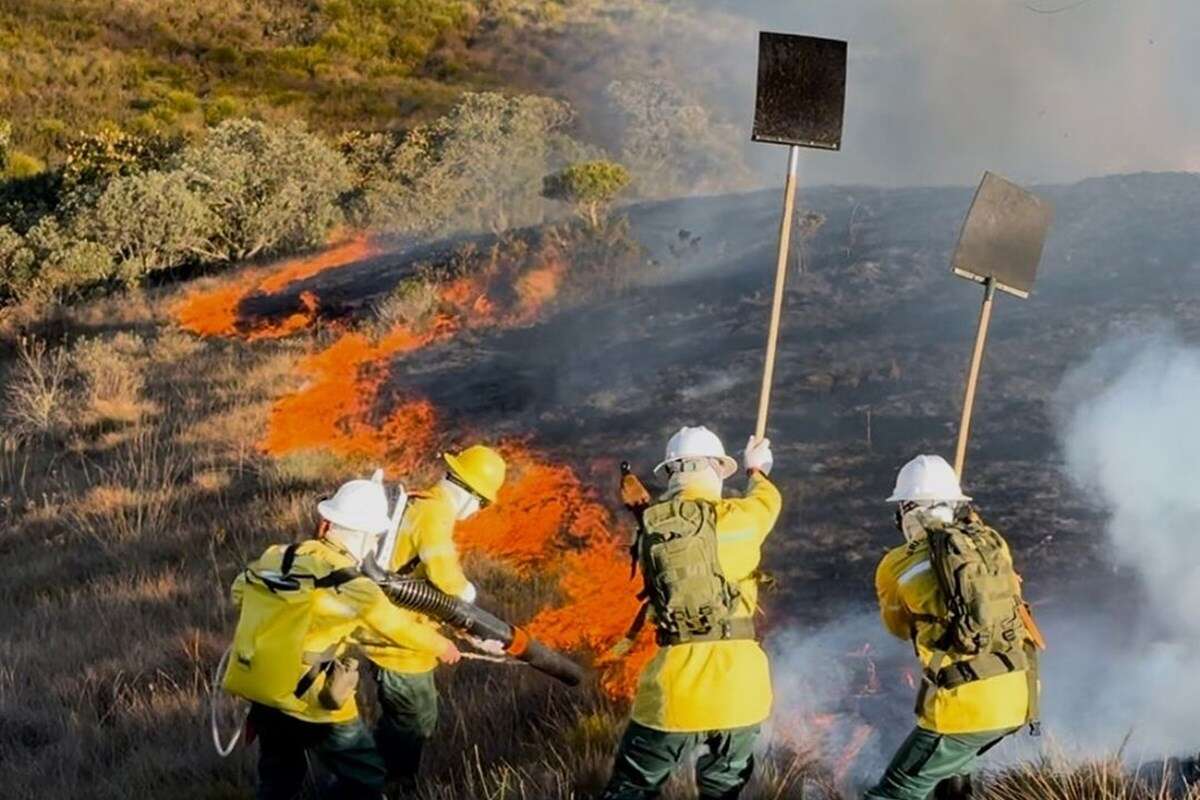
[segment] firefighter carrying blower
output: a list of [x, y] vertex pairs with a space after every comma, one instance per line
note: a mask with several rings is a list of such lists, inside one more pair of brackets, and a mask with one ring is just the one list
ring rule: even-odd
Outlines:
[[602, 795], [603, 800], [627, 800], [656, 797], [674, 769], [703, 745], [696, 769], [701, 798], [736, 798], [753, 772], [753, 748], [761, 723], [769, 716], [772, 700], [768, 660], [755, 638], [754, 615], [757, 608], [757, 572], [762, 544], [774, 525], [781, 508], [781, 495], [767, 477], [773, 462], [768, 439], [749, 440], [744, 456], [750, 483], [743, 499], [722, 499], [723, 482], [737, 471], [737, 462], [727, 455], [719, 438], [705, 427], [684, 427], [669, 440], [664, 460], [654, 472], [668, 476], [668, 491], [657, 503], [629, 498], [627, 475], [622, 494], [640, 522], [632, 554], [645, 579], [646, 601], [627, 642], [648, 617], [654, 625], [660, 649], [641, 674], [630, 721], [620, 743], [610, 781]]
[[363, 576], [359, 568], [391, 524], [381, 472], [372, 480], [350, 480], [317, 506], [321, 520], [315, 537], [297, 544], [272, 546], [237, 577], [231, 591], [240, 614], [224, 680], [224, 689], [251, 702], [248, 726], [259, 739], [258, 800], [290, 799], [297, 796], [308, 773], [306, 754], [315, 754], [335, 777], [331, 796], [346, 798], [381, 798], [387, 769], [359, 715], [354, 695], [358, 679], [357, 663], [345, 655], [351, 633], [364, 630], [377, 638], [434, 660], [453, 664], [461, 657], [456, 647], [413, 612], [395, 606], [375, 582]]
[[896, 521], [907, 543], [888, 552], [876, 571], [876, 587], [883, 624], [894, 636], [912, 641], [924, 671], [917, 701], [917, 726], [901, 746], [878, 784], [866, 794], [867, 800], [925, 800], [943, 780], [959, 794], [970, 794], [969, 772], [979, 756], [1028, 723], [1035, 728], [1038, 696], [1037, 651], [1045, 646], [1023, 598], [1008, 546], [1000, 534], [982, 521], [961, 490], [955, 471], [939, 456], [920, 455], [901, 469], [890, 502], [897, 503]]
[[[394, 575], [423, 579], [448, 595], [473, 604], [477, 591], [463, 574], [454, 537], [455, 525], [496, 501], [506, 473], [506, 463], [498, 451], [478, 444], [456, 454], [443, 455], [447, 468], [444, 479], [428, 490], [411, 494], [395, 539], [381, 544], [378, 561], [381, 568]], [[438, 695], [433, 673], [439, 659], [423, 648], [378, 640], [369, 633], [360, 640], [367, 657], [377, 666], [378, 693], [382, 712], [374, 735], [387, 765], [389, 779], [408, 791], [414, 789], [424, 746], [433, 735], [438, 721]], [[419, 623], [433, 630], [439, 623], [422, 614]], [[489, 641], [487, 648], [499, 654], [504, 651], [500, 642]]]

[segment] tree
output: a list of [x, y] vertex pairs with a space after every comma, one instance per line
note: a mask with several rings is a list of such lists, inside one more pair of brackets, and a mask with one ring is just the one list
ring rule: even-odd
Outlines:
[[354, 172], [354, 187], [345, 198], [350, 219], [381, 225], [404, 233], [423, 235], [461, 230], [487, 230], [498, 233], [517, 225], [535, 224], [545, 217], [546, 204], [540, 190], [544, 175], [568, 163], [594, 155], [565, 132], [574, 115], [567, 105], [545, 97], [529, 96], [510, 97], [496, 93], [467, 93], [446, 116], [403, 135], [352, 133], [341, 138], [339, 148]]
[[715, 121], [705, 107], [668, 80], [612, 81], [605, 92], [622, 120], [620, 159], [637, 177], [637, 193], [644, 197], [662, 197], [748, 187], [750, 174], [742, 153], [736, 144], [741, 138], [729, 125]]
[[201, 200], [189, 188], [183, 172], [152, 171], [143, 174], [124, 176], [112, 180], [93, 206], [79, 214], [75, 220], [74, 232], [83, 238], [101, 244], [114, 255], [117, 273], [127, 285], [136, 285], [150, 272], [178, 265], [190, 257], [215, 258], [219, 255], [211, 249], [209, 239], [218, 222]]
[[594, 231], [601, 227], [616, 196], [628, 186], [631, 180], [629, 172], [621, 165], [611, 161], [599, 160], [575, 163], [558, 172], [544, 177], [543, 196], [574, 205], [576, 214], [586, 221]]
[[187, 184], [217, 222], [212, 238], [214, 255], [231, 262], [287, 250], [319, 245], [343, 218], [338, 200], [351, 186], [351, 173], [339, 154], [296, 122], [277, 129], [247, 118], [225, 121], [211, 130], [203, 142], [184, 151], [178, 163], [186, 176]]

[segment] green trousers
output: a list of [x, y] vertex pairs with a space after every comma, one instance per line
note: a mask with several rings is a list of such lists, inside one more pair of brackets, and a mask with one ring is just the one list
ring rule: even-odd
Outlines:
[[403, 790], [410, 791], [414, 789], [424, 747], [434, 734], [438, 719], [438, 695], [433, 671], [413, 674], [396, 672], [380, 668], [377, 672], [378, 693], [381, 707], [381, 714], [375, 732], [375, 737], [387, 767], [388, 778]]
[[308, 773], [307, 753], [315, 754], [334, 777], [334, 783], [323, 793], [324, 797], [346, 800], [379, 800], [384, 790], [385, 767], [370, 734], [358, 718], [346, 723], [324, 724], [305, 722], [266, 706], [253, 704], [248, 722], [259, 742], [259, 748], [257, 800], [292, 800], [300, 795]]
[[866, 800], [927, 800], [939, 782], [970, 772], [979, 757], [1017, 729], [961, 734], [940, 734], [920, 728], [915, 728], [898, 750], [878, 784], [865, 795]]
[[739, 796], [752, 774], [754, 766], [753, 749], [760, 726], [696, 733], [680, 733], [655, 730], [631, 721], [620, 742], [610, 780], [600, 800], [645, 800], [656, 797], [676, 767], [701, 745], [706, 747], [696, 765], [696, 779], [701, 800], [732, 800]]

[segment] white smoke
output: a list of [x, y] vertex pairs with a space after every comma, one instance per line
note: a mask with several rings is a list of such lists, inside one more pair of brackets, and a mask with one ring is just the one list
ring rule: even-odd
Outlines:
[[[1041, 664], [1043, 740], [1017, 736], [989, 756], [984, 766], [992, 769], [1045, 754], [1104, 759], [1120, 753], [1131, 764], [1196, 753], [1200, 746], [1196, 720], [1200, 718], [1200, 607], [1200, 347], [1189, 346], [1169, 333], [1131, 335], [1104, 346], [1066, 375], [1052, 401], [1066, 469], [1074, 484], [1108, 517], [1097, 529], [1098, 546], [1112, 557], [1109, 568], [1082, 581], [1054, 583], [1044, 578], [1027, 588], [1033, 599], [1052, 599], [1038, 615], [1050, 643]], [[772, 637], [770, 645], [776, 694], [773, 740], [794, 746], [797, 726], [827, 764], [835, 763], [865, 724], [873, 729], [845, 778], [860, 786], [878, 776], [914, 720], [911, 688], [896, 679], [916, 663], [909, 646], [885, 634], [874, 611], [854, 610], [819, 630], [785, 631]], [[880, 681], [868, 691], [863, 681], [864, 645]]]
[[[1090, 617], [1075, 613], [1050, 622], [1051, 649], [1044, 658], [1046, 721], [1064, 745], [1094, 752], [1114, 749], [1127, 739], [1133, 756], [1155, 757], [1194, 753], [1199, 744], [1195, 728], [1200, 708], [1200, 546], [1200, 350], [1167, 333], [1131, 336], [1107, 345], [1066, 376], [1054, 400], [1067, 471], [1078, 488], [1092, 497], [1109, 515], [1103, 531], [1115, 568], [1131, 572], [1141, 590], [1106, 614], [1098, 605]], [[1077, 600], [1098, 602], [1122, 589], [1115, 574], [1097, 576]]]

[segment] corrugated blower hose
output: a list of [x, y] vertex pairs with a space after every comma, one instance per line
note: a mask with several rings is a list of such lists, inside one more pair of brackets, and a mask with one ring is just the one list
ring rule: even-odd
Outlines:
[[571, 659], [539, 642], [522, 629], [512, 625], [474, 605], [444, 593], [423, 579], [400, 576], [385, 572], [368, 557], [362, 565], [363, 574], [376, 582], [396, 605], [419, 612], [477, 639], [500, 641], [506, 654], [570, 686], [581, 684], [584, 675], [582, 667]]

